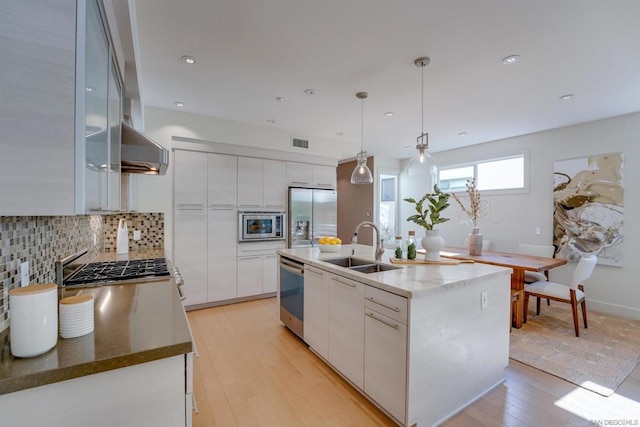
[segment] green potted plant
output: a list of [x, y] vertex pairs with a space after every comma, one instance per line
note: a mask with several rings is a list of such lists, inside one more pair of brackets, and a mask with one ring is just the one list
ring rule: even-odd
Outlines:
[[[425, 229], [425, 237], [423, 237], [421, 242], [425, 252], [425, 260], [430, 261], [440, 261], [440, 251], [444, 246], [444, 240], [440, 235], [438, 230], [433, 228], [438, 224], [446, 222], [449, 218], [442, 217], [441, 214], [446, 208], [450, 206], [449, 201], [450, 194], [442, 192], [436, 184], [434, 187], [434, 192], [425, 194], [421, 199], [417, 201], [412, 198], [405, 198], [404, 201], [414, 204], [415, 208], [418, 213], [407, 218], [407, 221], [412, 221]], [[429, 203], [425, 208], [425, 202]]]

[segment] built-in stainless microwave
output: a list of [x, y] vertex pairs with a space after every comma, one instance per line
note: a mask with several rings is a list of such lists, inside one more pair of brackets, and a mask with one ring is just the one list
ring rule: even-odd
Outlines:
[[244, 242], [273, 240], [282, 240], [286, 239], [286, 214], [283, 212], [239, 212], [239, 241]]

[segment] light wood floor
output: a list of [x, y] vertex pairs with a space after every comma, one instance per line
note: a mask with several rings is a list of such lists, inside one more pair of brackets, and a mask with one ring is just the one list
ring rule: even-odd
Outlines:
[[[280, 324], [276, 316], [276, 298], [266, 299], [188, 312], [188, 316], [199, 353], [194, 364], [194, 385], [199, 413], [194, 415], [194, 426], [377, 426], [394, 425], [392, 421], [315, 356], [304, 344]], [[640, 371], [638, 366], [612, 396], [604, 397], [517, 362], [511, 360], [505, 372], [506, 382], [449, 420], [444, 426], [552, 426], [585, 425], [605, 425], [607, 420], [635, 420], [640, 425]]]

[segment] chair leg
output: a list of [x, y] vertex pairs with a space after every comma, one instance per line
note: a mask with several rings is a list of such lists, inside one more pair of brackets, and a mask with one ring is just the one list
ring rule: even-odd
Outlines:
[[577, 301], [575, 297], [575, 291], [571, 290], [572, 295], [571, 296], [571, 303], [573, 316], [574, 326], [575, 333], [576, 337], [579, 337], [579, 327], [578, 322]]
[[540, 297], [536, 297], [536, 315], [540, 315], [540, 308], [541, 310], [540, 303]]
[[529, 294], [525, 292], [524, 293], [524, 302], [523, 307], [524, 311], [523, 316], [523, 323], [526, 323], [527, 321], [528, 308], [529, 298]]
[[[586, 297], [583, 296], [583, 298], [581, 304], [583, 319], [583, 321], [585, 329], [587, 329], [587, 322], [586, 303]], [[584, 295], [584, 288], [582, 284], [580, 284], [579, 286], [578, 284], [578, 289], [582, 291]]]
[[547, 299], [547, 306], [550, 306], [550, 301], [551, 300]]

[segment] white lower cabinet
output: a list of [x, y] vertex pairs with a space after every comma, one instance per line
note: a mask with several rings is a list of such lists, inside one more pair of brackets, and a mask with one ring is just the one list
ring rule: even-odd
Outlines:
[[326, 360], [329, 360], [329, 272], [322, 270], [305, 264], [304, 279], [304, 341], [315, 351]]
[[208, 302], [207, 287], [207, 214], [205, 207], [177, 207], [174, 212], [174, 264], [180, 268], [184, 280], [186, 297], [185, 305], [191, 305], [204, 303]]
[[364, 318], [364, 284], [345, 278], [331, 274], [329, 280], [329, 362], [354, 384], [362, 390], [364, 385], [364, 349], [365, 341]]
[[278, 262], [278, 257], [276, 253], [272, 255], [264, 255], [262, 259], [262, 293], [266, 294], [276, 292], [277, 290]]
[[257, 255], [255, 256], [239, 257], [237, 260], [237, 297], [245, 297], [258, 295], [262, 294], [262, 256]]
[[368, 395], [398, 420], [404, 421], [406, 416], [407, 338], [407, 327], [398, 321], [383, 315], [366, 307], [364, 316], [365, 322], [364, 339], [365, 343], [364, 358], [364, 391]]
[[208, 280], [207, 289], [208, 301], [221, 301], [236, 298], [237, 294], [237, 218], [237, 213], [236, 209], [219, 210], [210, 208], [208, 212], [208, 253], [207, 274]]

